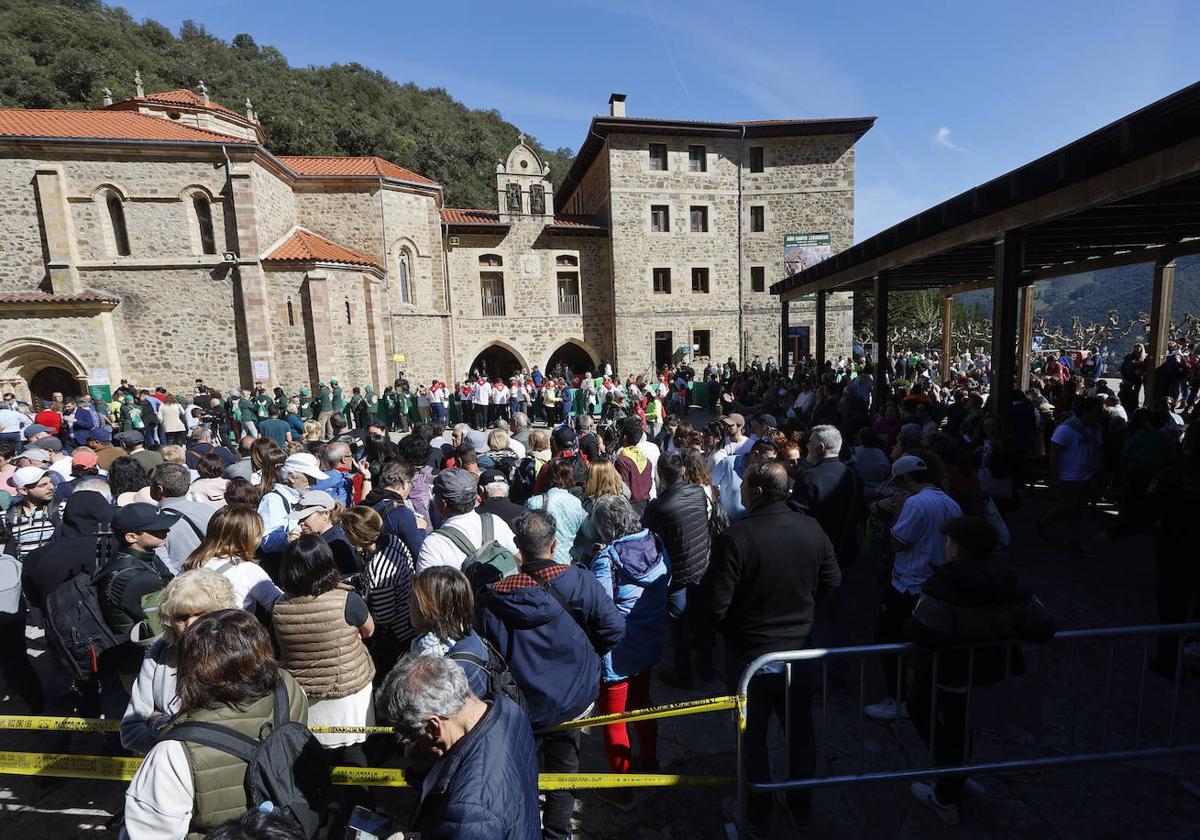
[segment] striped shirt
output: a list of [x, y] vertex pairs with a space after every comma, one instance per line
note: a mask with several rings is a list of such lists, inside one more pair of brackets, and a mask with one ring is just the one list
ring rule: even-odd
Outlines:
[[28, 512], [23, 505], [18, 502], [6, 512], [4, 520], [4, 550], [10, 552], [19, 560], [24, 560], [27, 555], [50, 541], [53, 537], [56, 526], [50, 515], [50, 505], [35, 508], [32, 512]]
[[409, 606], [414, 565], [412, 557], [404, 542], [394, 535], [386, 535], [384, 545], [376, 551], [367, 563], [368, 592], [367, 603], [376, 624], [385, 629], [398, 640], [404, 641], [413, 635]]

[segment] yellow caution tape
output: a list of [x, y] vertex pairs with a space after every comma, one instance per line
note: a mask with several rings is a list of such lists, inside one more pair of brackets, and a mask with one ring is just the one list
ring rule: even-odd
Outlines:
[[[737, 696], [723, 696], [663, 705], [621, 713], [590, 717], [563, 723], [548, 731], [559, 731], [628, 722], [666, 718], [726, 710], [736, 708]], [[120, 722], [115, 719], [21, 715], [0, 715], [0, 729], [41, 731], [92, 732], [114, 732], [119, 730]], [[319, 734], [393, 734], [393, 728], [386, 726], [315, 726], [309, 727], [312, 732]]]
[[[124, 781], [132, 779], [141, 763], [142, 758], [13, 752], [0, 752], [0, 775], [15, 775]], [[621, 788], [714, 785], [732, 784], [734, 780], [728, 778], [665, 774], [561, 774], [548, 773], [539, 775], [539, 790], [579, 790], [603, 788]], [[336, 766], [330, 769], [333, 783], [340, 785], [408, 787], [403, 771], [395, 768], [371, 768]]]
[[692, 701], [687, 701], [663, 705], [621, 713], [597, 716], [565, 722], [548, 730], [550, 732], [628, 722], [666, 718], [733, 709], [737, 703], [737, 696], [723, 696]]

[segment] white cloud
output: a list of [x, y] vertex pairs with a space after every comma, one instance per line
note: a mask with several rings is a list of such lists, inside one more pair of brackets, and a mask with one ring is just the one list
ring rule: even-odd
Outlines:
[[947, 127], [943, 126], [938, 128], [933, 137], [934, 142], [944, 147], [960, 153], [965, 152], [965, 149], [950, 140], [951, 130]]

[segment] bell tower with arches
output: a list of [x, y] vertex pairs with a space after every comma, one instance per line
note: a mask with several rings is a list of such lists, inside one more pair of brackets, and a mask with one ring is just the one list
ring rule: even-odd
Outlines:
[[542, 162], [535, 150], [527, 142], [523, 132], [505, 161], [496, 163], [496, 173], [498, 209], [501, 223], [511, 223], [526, 219], [552, 221], [554, 216], [553, 187], [551, 182], [549, 165]]

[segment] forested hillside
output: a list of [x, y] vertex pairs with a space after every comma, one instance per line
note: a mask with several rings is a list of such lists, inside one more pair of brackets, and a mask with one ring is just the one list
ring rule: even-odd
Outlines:
[[[495, 201], [494, 168], [517, 141], [518, 129], [493, 110], [471, 110], [453, 99], [446, 90], [399, 83], [354, 62], [323, 67], [293, 67], [276, 48], [258, 45], [252, 34], [238, 34], [230, 43], [211, 36], [201, 24], [186, 22], [177, 35], [153, 20], [134, 21], [124, 9], [91, 0], [0, 0], [0, 106], [40, 108], [99, 107], [105, 86], [119, 99], [134, 95], [134, 71], [140, 69], [148, 92], [184, 87], [192, 89], [203, 79], [213, 100], [239, 111], [250, 97], [276, 154], [379, 155], [444, 184], [448, 206], [494, 207]], [[565, 148], [550, 153], [540, 148], [556, 185], [564, 177], [573, 152]]]

